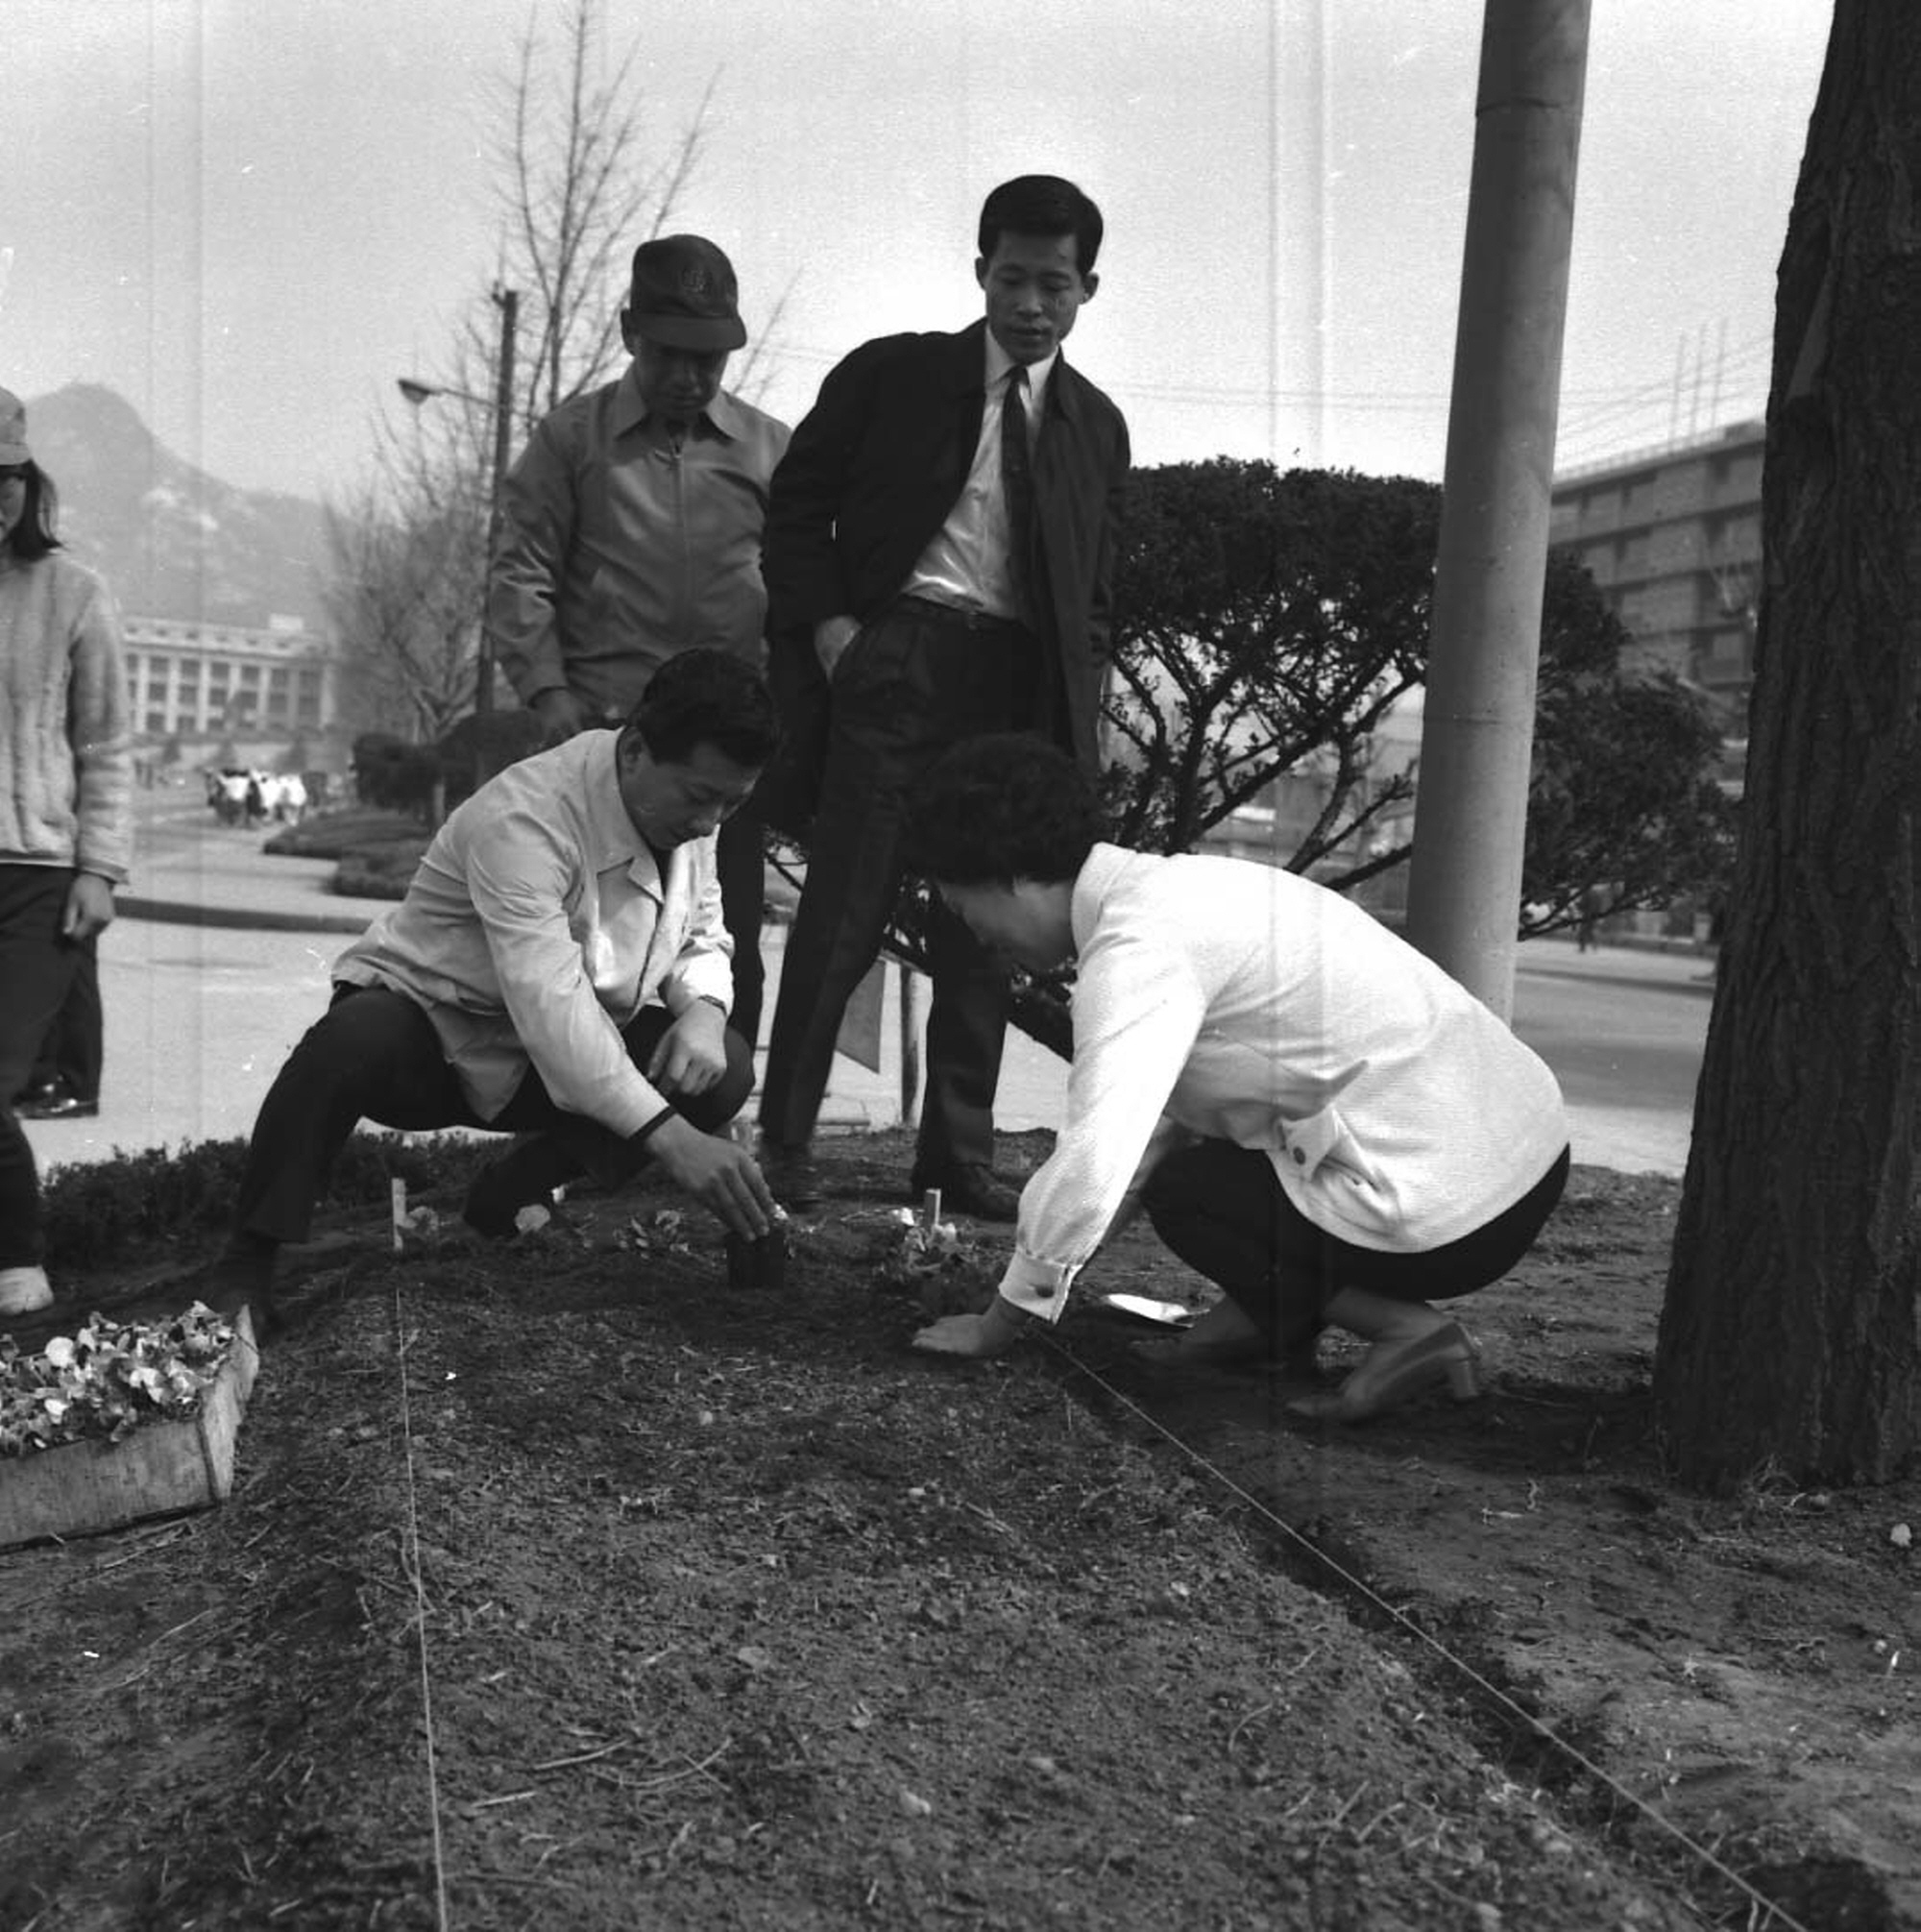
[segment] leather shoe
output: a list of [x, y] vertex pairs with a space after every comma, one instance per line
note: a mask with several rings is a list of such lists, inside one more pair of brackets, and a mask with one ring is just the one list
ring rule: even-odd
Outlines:
[[517, 1217], [523, 1208], [539, 1205], [552, 1213], [555, 1204], [550, 1190], [513, 1186], [504, 1160], [483, 1163], [472, 1179], [463, 1201], [462, 1221], [485, 1239], [505, 1241], [518, 1234]]
[[218, 1313], [234, 1320], [243, 1307], [250, 1311], [255, 1341], [261, 1344], [280, 1332], [283, 1325], [271, 1289], [279, 1244], [238, 1235], [200, 1277], [195, 1285], [197, 1298]]
[[0, 1269], [0, 1316], [10, 1317], [36, 1313], [53, 1305], [54, 1295], [44, 1269], [36, 1263]]
[[910, 1198], [917, 1204], [931, 1188], [940, 1190], [942, 1212], [955, 1212], [992, 1222], [1011, 1223], [1017, 1219], [1019, 1191], [997, 1177], [986, 1163], [962, 1163], [941, 1173], [916, 1167], [910, 1181]]
[[1482, 1392], [1479, 1346], [1459, 1323], [1451, 1322], [1408, 1340], [1377, 1342], [1338, 1389], [1288, 1402], [1286, 1411], [1299, 1419], [1356, 1423], [1370, 1420], [1411, 1400], [1422, 1392], [1445, 1383], [1456, 1402], [1471, 1401]]
[[463, 1201], [462, 1219], [484, 1238], [505, 1240], [518, 1235], [518, 1214], [527, 1207], [537, 1207], [558, 1219], [556, 1190], [579, 1176], [579, 1163], [555, 1137], [536, 1131], [519, 1135], [504, 1154], [480, 1165], [473, 1178]]
[[822, 1193], [821, 1178], [807, 1142], [783, 1142], [762, 1139], [757, 1152], [758, 1163], [776, 1201], [790, 1213], [808, 1214], [819, 1206]]
[[98, 1117], [99, 1101], [81, 1099], [61, 1085], [55, 1083], [30, 1089], [14, 1102], [14, 1112], [20, 1118], [52, 1119], [73, 1117]]

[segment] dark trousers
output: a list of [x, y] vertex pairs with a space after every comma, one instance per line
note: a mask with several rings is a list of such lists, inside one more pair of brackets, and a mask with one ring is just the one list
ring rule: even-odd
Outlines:
[[761, 950], [765, 892], [764, 825], [750, 802], [722, 823], [717, 841], [717, 870], [722, 898], [723, 921], [733, 942], [731, 1028], [742, 1036], [750, 1053], [758, 1046], [764, 1001], [766, 972]]
[[69, 868], [0, 863], [0, 1268], [38, 1265], [44, 1259], [44, 1240], [37, 1173], [32, 1149], [12, 1103], [28, 1084], [42, 1040], [60, 1013], [76, 970], [80, 948], [61, 934], [61, 923], [75, 872]]
[[[848, 999], [875, 960], [903, 878], [906, 795], [912, 781], [945, 750], [963, 739], [1028, 726], [1034, 715], [1041, 649], [1032, 634], [1011, 623], [977, 621], [904, 597], [861, 630], [834, 670], [828, 744], [819, 803], [808, 844], [806, 881], [786, 948], [763, 1088], [760, 1124], [769, 1139], [798, 1145], [811, 1137], [830, 1077], [836, 1040]], [[958, 918], [936, 905], [930, 929], [931, 997], [918, 1165], [935, 1174], [992, 1159], [992, 1111], [1009, 1006], [1010, 981]]]
[[1155, 1167], [1142, 1195], [1143, 1207], [1161, 1240], [1182, 1260], [1217, 1284], [1270, 1336], [1277, 1354], [1303, 1345], [1325, 1326], [1325, 1306], [1344, 1287], [1357, 1287], [1398, 1299], [1424, 1301], [1460, 1296], [1501, 1278], [1526, 1254], [1563, 1192], [1570, 1161], [1567, 1150], [1520, 1201], [1468, 1235], [1426, 1252], [1382, 1252], [1347, 1243], [1307, 1220], [1283, 1190], [1266, 1153], [1217, 1139], [1176, 1152]]
[[57, 1017], [43, 1039], [28, 1083], [29, 1089], [41, 1090], [58, 1087], [76, 1099], [96, 1103], [100, 1095], [104, 1056], [104, 1014], [99, 982], [97, 936], [73, 943], [76, 956], [71, 983]]
[[[531, 1068], [504, 1110], [489, 1121], [474, 1113], [424, 1010], [408, 997], [386, 989], [340, 987], [328, 1011], [300, 1040], [266, 1096], [256, 1120], [236, 1204], [235, 1225], [243, 1233], [281, 1242], [305, 1240], [334, 1160], [360, 1118], [408, 1132], [460, 1126], [547, 1137], [569, 1157], [555, 1170], [555, 1179], [584, 1172], [612, 1185], [629, 1178], [646, 1163], [647, 1149], [591, 1120], [560, 1110]], [[676, 1112], [703, 1132], [715, 1131], [737, 1113], [753, 1087], [752, 1058], [743, 1040], [729, 1028], [727, 1073], [708, 1093], [674, 1101]], [[630, 1059], [643, 1066], [673, 1020], [663, 1008], [644, 1007], [623, 1034]]]

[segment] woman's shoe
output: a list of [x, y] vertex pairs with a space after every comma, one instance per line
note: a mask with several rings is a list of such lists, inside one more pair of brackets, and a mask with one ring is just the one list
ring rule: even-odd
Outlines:
[[37, 1265], [24, 1265], [0, 1269], [0, 1317], [36, 1313], [52, 1305], [54, 1296], [44, 1269]]
[[1287, 1412], [1301, 1419], [1357, 1423], [1371, 1419], [1405, 1403], [1425, 1389], [1445, 1383], [1455, 1401], [1471, 1401], [1482, 1392], [1479, 1347], [1460, 1324], [1451, 1322], [1407, 1341], [1377, 1343], [1337, 1390], [1290, 1402]]

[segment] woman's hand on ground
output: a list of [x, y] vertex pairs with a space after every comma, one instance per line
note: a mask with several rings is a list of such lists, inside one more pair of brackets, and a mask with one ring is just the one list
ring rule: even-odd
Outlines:
[[1027, 1317], [998, 1296], [985, 1311], [946, 1316], [915, 1333], [912, 1346], [923, 1352], [976, 1358], [998, 1357], [1013, 1344], [1028, 1324]]

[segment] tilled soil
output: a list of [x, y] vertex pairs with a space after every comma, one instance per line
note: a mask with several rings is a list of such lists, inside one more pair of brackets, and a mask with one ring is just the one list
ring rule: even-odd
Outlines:
[[[784, 1293], [728, 1288], [717, 1235], [657, 1190], [570, 1202], [567, 1226], [499, 1247], [428, 1235], [396, 1257], [382, 1228], [346, 1222], [295, 1273], [292, 1330], [269, 1349], [242, 1435], [235, 1497], [216, 1513], [0, 1555], [0, 1927], [63, 1932], [137, 1928], [1199, 1927], [1431, 1932], [1764, 1924], [1834, 1932], [1921, 1926], [1913, 1558], [1889, 1533], [1921, 1518], [1921, 1488], [1700, 1501], [1663, 1480], [1646, 1395], [1675, 1186], [1582, 1168], [1533, 1258], [1462, 1309], [1487, 1348], [1494, 1391], [1475, 1405], [1423, 1404], [1362, 1431], [1297, 1428], [1261, 1377], [1152, 1378], [1096, 1292], [1199, 1293], [1144, 1231], [1105, 1255], [1058, 1333], [987, 1365], [912, 1355], [912, 1331], [968, 1283], [903, 1290], [881, 1278], [907, 1150], [897, 1136], [828, 1143], [830, 1200], [796, 1235]], [[1010, 1170], [1037, 1162], [1045, 1136], [1009, 1145]]]

